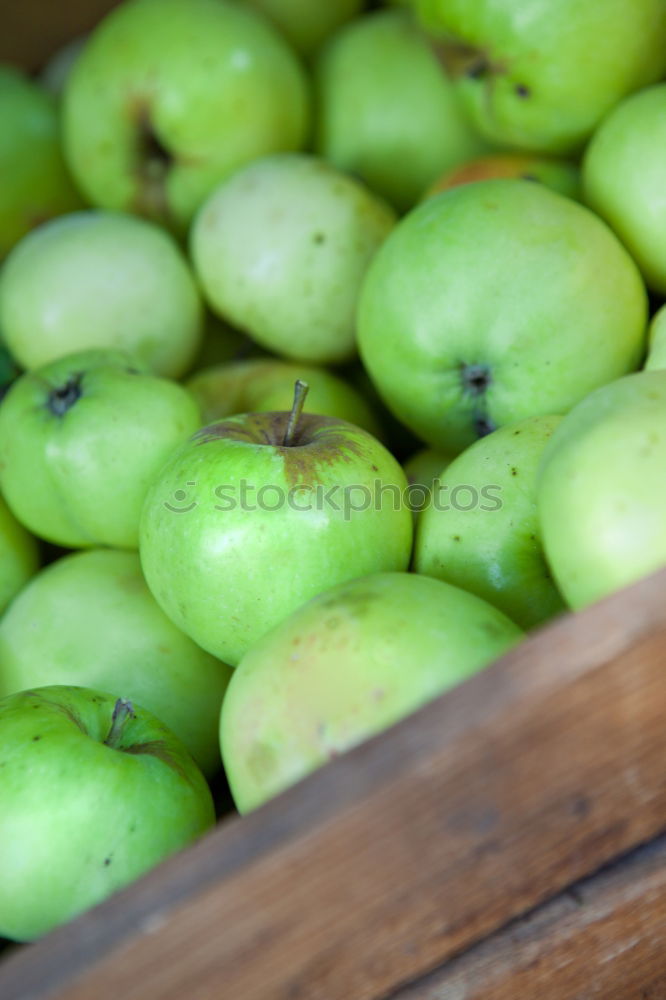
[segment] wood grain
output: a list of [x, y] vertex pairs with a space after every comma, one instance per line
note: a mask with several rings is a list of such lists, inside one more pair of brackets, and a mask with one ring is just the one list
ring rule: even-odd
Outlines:
[[666, 827], [666, 745], [664, 668], [666, 657], [666, 571], [577, 616], [565, 618], [530, 639], [504, 659], [377, 738], [367, 742], [244, 819], [235, 818], [100, 907], [38, 943], [7, 957], [0, 966], [0, 996], [5, 1000], [90, 1000], [182, 1000], [207, 1000], [221, 995], [251, 1000], [377, 1000], [422, 975], [626, 851], [652, 838]]
[[89, 31], [107, 11], [117, 4], [119, 0], [69, 0], [65, 3], [49, 0], [4, 0], [0, 5], [0, 61], [9, 62], [31, 71], [38, 70], [61, 47], [69, 41]]
[[662, 837], [529, 914], [417, 983], [394, 994], [391, 1000], [514, 1000], [518, 997], [537, 997], [541, 1000], [640, 1000], [665, 1000], [666, 991], [666, 840]]

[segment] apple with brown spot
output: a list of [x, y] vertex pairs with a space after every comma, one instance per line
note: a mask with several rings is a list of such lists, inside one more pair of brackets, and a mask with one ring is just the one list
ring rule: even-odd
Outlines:
[[411, 555], [412, 519], [405, 495], [407, 480], [396, 460], [375, 438], [352, 424], [331, 417], [302, 413], [303, 393], [299, 391], [291, 413], [283, 411], [237, 415], [204, 427], [173, 453], [147, 495], [142, 514], [140, 552], [145, 578], [159, 604], [175, 624], [205, 649], [234, 666], [254, 642], [304, 602], [329, 587], [367, 573], [406, 569]]
[[341, 418], [357, 425], [378, 437], [383, 436], [379, 421], [361, 392], [340, 376], [322, 367], [290, 363], [274, 358], [253, 358], [208, 367], [198, 371], [185, 384], [199, 404], [204, 422], [208, 423], [239, 413], [282, 410], [290, 408], [295, 380], [299, 378], [307, 382], [310, 388], [305, 409], [309, 413], [318, 413]]
[[339, 754], [385, 728], [479, 670], [522, 638], [522, 631], [501, 612], [482, 599], [439, 580], [407, 573], [379, 573], [352, 581], [312, 599], [253, 646], [234, 673], [222, 708], [220, 730], [223, 761], [236, 804], [243, 813], [254, 808]]

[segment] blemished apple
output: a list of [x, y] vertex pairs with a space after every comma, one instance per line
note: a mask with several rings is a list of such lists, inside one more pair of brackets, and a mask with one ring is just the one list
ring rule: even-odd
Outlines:
[[425, 187], [444, 171], [488, 150], [488, 143], [476, 132], [428, 41], [407, 10], [375, 11], [345, 26], [325, 46], [316, 64], [315, 83], [316, 106], [315, 137], [317, 152], [338, 167], [358, 176], [401, 211], [409, 209], [421, 196]]
[[377, 418], [361, 393], [339, 376], [323, 368], [284, 362], [273, 358], [261, 358], [215, 366], [199, 371], [187, 380], [186, 385], [201, 407], [203, 423], [209, 423], [239, 413], [288, 410], [293, 399], [294, 385], [299, 378], [307, 382], [309, 390], [303, 411], [341, 418], [357, 425], [377, 437], [382, 438], [382, 431]]
[[82, 200], [69, 175], [60, 149], [58, 117], [53, 100], [43, 89], [12, 67], [0, 63], [0, 178], [0, 262], [26, 232], [50, 218], [82, 207]]
[[191, 271], [174, 238], [152, 223], [118, 212], [86, 211], [56, 219], [25, 237], [11, 252], [0, 275], [0, 327], [9, 349], [22, 366], [30, 370], [70, 353], [93, 348], [115, 348], [131, 352], [138, 360], [159, 374], [175, 377], [187, 372], [201, 341], [202, 303]]
[[416, 534], [413, 563], [415, 571], [458, 586], [485, 599], [504, 612], [522, 628], [531, 629], [564, 610], [564, 603], [553, 581], [544, 557], [538, 521], [536, 495], [536, 476], [543, 450], [562, 418], [555, 416], [533, 417], [504, 427], [473, 444], [449, 464], [433, 488], [432, 502], [421, 513]]
[[182, 740], [205, 775], [210, 778], [220, 767], [218, 728], [219, 711], [232, 669], [201, 649], [173, 625], [154, 600], [142, 576], [137, 553], [100, 549], [70, 554], [48, 565], [24, 587], [0, 622], [0, 698], [24, 689], [56, 684], [91, 687], [138, 702], [155, 715]]
[[371, 264], [362, 289], [358, 321], [359, 350], [370, 375], [390, 410], [425, 442], [437, 448], [458, 451], [497, 427], [531, 416], [565, 413], [595, 388], [640, 366], [644, 350], [647, 320], [647, 294], [638, 268], [612, 231], [587, 208], [540, 185], [517, 180], [491, 180], [457, 187], [421, 204], [400, 221]]
[[0, 495], [0, 615], [4, 612], [11, 601], [37, 571], [39, 564], [39, 551], [36, 539], [16, 519]]
[[332, 417], [301, 413], [304, 396], [299, 382], [292, 411], [239, 415], [205, 426], [169, 458], [147, 494], [141, 521], [140, 553], [144, 574], [155, 598], [176, 625], [202, 647], [234, 667], [257, 639], [317, 592], [351, 578], [373, 572], [406, 569], [411, 555], [412, 518], [404, 497], [407, 481], [397, 461], [375, 438], [354, 425]]
[[356, 744], [382, 730], [489, 664], [521, 639], [522, 631], [498, 610], [476, 596], [435, 579], [404, 573], [382, 573], [357, 579], [315, 597], [253, 645], [233, 674], [221, 712], [220, 734], [223, 762], [235, 802], [240, 812], [248, 812]]
[[32, 941], [102, 900], [202, 834], [214, 824], [214, 809], [209, 787], [184, 745], [146, 709], [108, 694], [86, 688], [55, 685], [17, 693], [0, 700], [0, 758], [2, 765], [0, 796], [0, 935], [19, 941]]
[[544, 451], [538, 484], [538, 509], [544, 548], [552, 573], [567, 603], [575, 610], [631, 583], [666, 564], [666, 519], [663, 512], [666, 493], [666, 370], [633, 373], [591, 393], [560, 424]]
[[655, 370], [666, 369], [666, 306], [661, 306], [653, 316], [648, 331], [648, 352], [644, 367], [647, 370]]
[[605, 114], [625, 95], [660, 79], [666, 70], [666, 7], [661, 0], [534, 0], [528, 6], [511, 0], [416, 0], [415, 6], [424, 25], [441, 40], [440, 53], [475, 124], [490, 140], [513, 148], [560, 154], [578, 151]]
[[143, 0], [139, 3], [124, 2], [110, 12], [92, 33], [69, 78], [64, 95], [64, 145], [69, 164], [82, 190], [94, 205], [144, 214], [184, 233], [197, 207], [220, 181], [241, 165], [270, 152], [302, 148], [309, 126], [309, 84], [297, 56], [267, 20], [246, 7], [223, 0]]
[[666, 84], [662, 83], [632, 95], [614, 107], [596, 131], [587, 147], [583, 164], [584, 195], [588, 205], [609, 223], [637, 262], [649, 287], [655, 292], [666, 293], [666, 205], [663, 194], [666, 175]]
[[364, 0], [285, 0], [241, 0], [248, 6], [260, 12], [273, 22], [294, 49], [306, 58], [311, 57], [325, 41], [339, 26], [357, 16], [364, 6]]
[[0, 488], [12, 512], [33, 534], [66, 547], [90, 547], [105, 545], [121, 548], [138, 547], [140, 510], [149, 485], [170, 453], [201, 425], [200, 411], [193, 397], [183, 386], [138, 368], [135, 360], [118, 351], [90, 351], [70, 355], [21, 376], [10, 389], [0, 408]]
[[515, 152], [499, 152], [473, 159], [444, 173], [426, 190], [424, 197], [430, 197], [450, 188], [469, 183], [490, 179], [511, 178], [539, 182], [559, 193], [575, 199], [580, 199], [580, 172], [578, 166], [571, 162], [555, 158]]
[[192, 260], [211, 309], [235, 326], [249, 333], [262, 346], [284, 357], [317, 364], [343, 362], [355, 354], [355, 315], [359, 290], [369, 262], [394, 225], [395, 215], [391, 208], [357, 180], [314, 156], [285, 152], [258, 160], [238, 171], [214, 191], [196, 216], [191, 235]]

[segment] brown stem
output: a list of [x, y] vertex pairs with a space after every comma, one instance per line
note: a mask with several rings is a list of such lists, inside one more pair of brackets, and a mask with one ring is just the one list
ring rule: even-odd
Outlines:
[[119, 698], [116, 702], [113, 711], [110, 729], [108, 734], [104, 742], [109, 747], [116, 748], [121, 740], [125, 726], [128, 720], [135, 718], [135, 713], [133, 707], [132, 702], [126, 699]]
[[283, 446], [288, 447], [292, 445], [293, 441], [302, 412], [309, 387], [308, 383], [298, 378], [295, 383], [294, 392], [294, 399], [292, 407], [283, 440]]

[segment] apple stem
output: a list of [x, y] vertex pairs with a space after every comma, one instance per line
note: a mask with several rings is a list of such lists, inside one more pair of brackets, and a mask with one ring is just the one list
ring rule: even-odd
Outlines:
[[119, 698], [116, 702], [113, 711], [110, 729], [108, 735], [104, 741], [105, 745], [116, 748], [122, 736], [126, 724], [129, 719], [135, 718], [135, 713], [133, 707], [132, 702], [126, 699]]
[[301, 379], [297, 379], [294, 388], [294, 398], [283, 441], [283, 446], [288, 447], [293, 444], [293, 440], [303, 409], [306, 397], [309, 390], [309, 384]]

